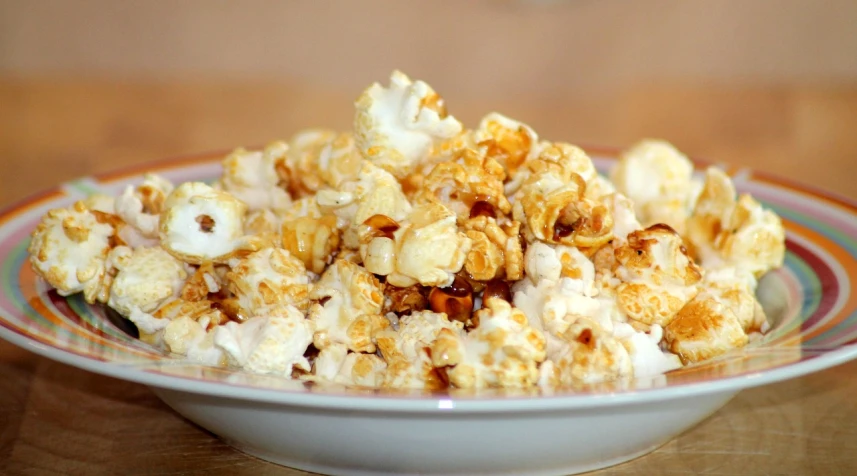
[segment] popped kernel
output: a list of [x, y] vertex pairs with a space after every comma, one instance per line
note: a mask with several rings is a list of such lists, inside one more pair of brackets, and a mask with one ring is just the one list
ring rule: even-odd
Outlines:
[[614, 271], [616, 276], [621, 282], [616, 289], [618, 304], [634, 324], [644, 329], [653, 324], [665, 327], [673, 320], [680, 309], [698, 293], [697, 284], [702, 277], [699, 267], [690, 259], [679, 235], [666, 225], [655, 225], [644, 230], [639, 230], [628, 235], [628, 243], [615, 249], [615, 255], [618, 266]]
[[107, 305], [124, 315], [129, 315], [135, 309], [145, 312], [152, 312], [167, 300], [178, 296], [189, 275], [186, 266], [160, 247], [150, 248], [143, 247], [132, 249], [122, 245], [111, 250], [108, 259], [113, 267], [118, 270], [113, 279]]
[[525, 314], [504, 300], [495, 298], [488, 300], [483, 308], [476, 312], [480, 325], [468, 333], [458, 329], [445, 328], [440, 331], [431, 347], [432, 362], [435, 367], [445, 368], [450, 383], [459, 388], [513, 387], [528, 387], [534, 385], [538, 378], [538, 364], [545, 359], [545, 339], [541, 332], [530, 327]]
[[63, 296], [68, 296], [82, 291], [87, 302], [92, 303], [106, 300], [109, 281], [108, 271], [105, 267], [108, 253], [111, 249], [115, 228], [109, 224], [100, 222], [97, 215], [88, 209], [83, 202], [77, 202], [70, 208], [49, 210], [31, 235], [31, 241], [28, 247], [29, 259], [34, 271]]
[[504, 227], [499, 226], [495, 218], [483, 215], [469, 219], [462, 225], [466, 236], [472, 241], [472, 246], [465, 259], [464, 268], [474, 280], [487, 281], [494, 279], [516, 280], [521, 279], [524, 269], [524, 257], [519, 235], [520, 223], [516, 221], [511, 221]]
[[389, 326], [389, 322], [381, 315], [384, 298], [384, 291], [380, 282], [369, 272], [359, 265], [343, 260], [337, 260], [327, 268], [319, 281], [313, 285], [309, 298], [316, 301], [309, 310], [309, 318], [315, 325], [315, 332], [313, 342], [316, 348], [322, 350], [331, 345], [341, 344], [346, 345], [348, 349], [357, 352], [375, 352], [375, 335]]
[[412, 172], [419, 163], [432, 155], [441, 141], [455, 137], [461, 130], [461, 123], [447, 112], [443, 99], [424, 81], [412, 81], [403, 73], [395, 70], [390, 77], [390, 85], [386, 88], [376, 83], [365, 90], [355, 103], [354, 136], [358, 149], [365, 158], [399, 178], [403, 178]]
[[386, 373], [387, 363], [375, 354], [368, 354], [356, 352], [349, 352], [348, 347], [343, 344], [333, 344], [321, 350], [313, 365], [313, 376], [319, 379], [323, 382], [327, 381], [349, 386], [358, 386], [374, 388], [382, 386]]
[[740, 267], [751, 272], [757, 277], [771, 270], [782, 266], [785, 253], [785, 233], [781, 220], [773, 211], [763, 208], [761, 204], [747, 194], [742, 194], [736, 199], [736, 193], [731, 180], [726, 174], [715, 168], [708, 168], [703, 188], [687, 224], [687, 237], [703, 266], [709, 267], [728, 266]]
[[433, 347], [440, 334], [445, 331], [461, 332], [463, 328], [462, 322], [448, 320], [446, 314], [427, 311], [420, 311], [400, 318], [398, 330], [388, 329], [377, 334], [378, 348], [383, 358], [388, 363], [382, 387], [394, 388], [441, 389], [449, 386], [445, 373], [436, 369], [432, 362], [434, 356]]
[[307, 269], [316, 274], [321, 274], [329, 263], [332, 257], [339, 247], [340, 241], [340, 232], [337, 226], [337, 218], [332, 215], [324, 215], [318, 218], [308, 216], [284, 221], [281, 228], [282, 244], [283, 248], [302, 261]]
[[692, 182], [693, 166], [689, 159], [668, 142], [648, 139], [640, 142], [622, 152], [619, 162], [611, 171], [610, 177], [617, 190], [634, 201], [636, 213], [642, 225], [646, 227], [659, 223], [667, 224], [683, 235], [686, 221], [693, 204], [695, 187]]
[[304, 263], [282, 248], [265, 248], [249, 255], [235, 263], [227, 274], [228, 289], [237, 299], [244, 316], [252, 317], [272, 306], [279, 305], [290, 305], [305, 311], [309, 305], [309, 280]]
[[146, 174], [142, 183], [138, 187], [127, 186], [123, 194], [116, 198], [114, 205], [115, 212], [124, 222], [133, 227], [143, 236], [149, 238], [158, 238], [160, 215], [164, 211], [166, 199], [174, 188], [173, 184], [164, 178], [154, 174]]
[[582, 317], [570, 325], [562, 335], [562, 347], [552, 357], [554, 372], [554, 386], [572, 386], [633, 378], [634, 372], [632, 360], [627, 350], [621, 342], [609, 333], [604, 331], [598, 323]]
[[484, 154], [498, 162], [504, 169], [509, 179], [513, 180], [521, 167], [528, 161], [536, 157], [539, 151], [538, 144], [538, 136], [532, 128], [525, 124], [497, 113], [492, 112], [483, 117], [474, 133], [474, 139], [478, 146], [484, 148]]
[[703, 291], [697, 295], [679, 311], [677, 316], [664, 329], [664, 338], [669, 350], [678, 355], [684, 363], [692, 363], [713, 358], [730, 350], [741, 347], [747, 344], [749, 338], [742, 328], [741, 323], [730, 307], [721, 302], [707, 292]]
[[244, 235], [243, 222], [246, 211], [246, 205], [226, 192], [220, 191], [200, 182], [188, 182], [179, 186], [167, 197], [160, 219], [160, 232], [161, 246], [176, 258], [191, 264], [198, 264], [208, 261], [225, 262], [242, 252], [253, 250], [256, 246], [253, 240]]
[[455, 273], [461, 270], [472, 243], [466, 235], [458, 231], [455, 214], [439, 204], [422, 204], [415, 207], [404, 222], [392, 233], [392, 237], [384, 235], [378, 235], [378, 231], [369, 224], [364, 224], [359, 233], [361, 243], [360, 251], [364, 264], [369, 271], [386, 277], [387, 283], [400, 287], [408, 287], [418, 283], [425, 286], [446, 286], [452, 283]]
[[505, 196], [503, 185], [505, 174], [501, 166], [493, 159], [482, 156], [472, 149], [466, 149], [455, 158], [441, 163], [434, 167], [423, 182], [419, 191], [415, 194], [414, 203], [423, 203], [437, 200], [457, 215], [459, 222], [481, 215], [498, 218], [511, 212], [511, 204]]
[[292, 378], [294, 370], [310, 372], [311, 366], [304, 355], [312, 340], [313, 324], [291, 305], [268, 307], [264, 313], [240, 323], [231, 321], [217, 328], [214, 335], [214, 344], [225, 353], [230, 363], [257, 373], [278, 375], [287, 378]]
[[334, 131], [319, 129], [310, 129], [301, 131], [294, 135], [288, 143], [281, 141], [272, 143], [267, 149], [274, 161], [274, 166], [279, 178], [279, 186], [287, 190], [292, 199], [310, 197], [324, 185], [319, 166], [321, 153], [337, 135]]
[[276, 169], [276, 162], [278, 153], [271, 153], [280, 148], [280, 144], [274, 144], [262, 151], [249, 151], [243, 148], [236, 149], [222, 160], [223, 173], [218, 184], [222, 189], [243, 202], [247, 206], [249, 211], [255, 211], [267, 209], [278, 212], [285, 210], [291, 204], [291, 198], [288, 192], [280, 186], [280, 178]]
[[602, 202], [586, 198], [586, 184], [582, 177], [574, 172], [567, 173], [557, 173], [551, 170], [544, 170], [533, 175], [525, 182], [517, 193], [513, 209], [513, 218], [523, 224], [528, 243], [539, 240], [551, 243], [573, 246], [593, 252], [612, 238], [613, 220], [608, 207]]

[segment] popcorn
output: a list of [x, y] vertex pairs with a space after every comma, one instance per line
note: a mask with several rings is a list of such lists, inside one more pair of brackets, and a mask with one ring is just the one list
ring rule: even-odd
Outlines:
[[537, 239], [542, 241], [567, 245], [594, 251], [612, 238], [613, 221], [607, 206], [600, 202], [585, 198], [586, 184], [581, 176], [575, 173], [560, 173], [550, 170], [544, 170], [533, 175], [524, 183], [516, 195], [516, 200], [513, 207], [513, 217], [524, 225], [527, 239], [531, 243]]
[[644, 230], [637, 231], [628, 235], [628, 243], [616, 249], [615, 254], [618, 266], [614, 273], [621, 283], [616, 290], [619, 306], [638, 327], [644, 329], [653, 324], [667, 326], [682, 307], [697, 294], [696, 284], [701, 280], [701, 273], [699, 269], [688, 256], [681, 239], [676, 232], [665, 225], [655, 225]]
[[503, 278], [509, 280], [518, 280], [523, 276], [524, 258], [519, 235], [520, 223], [515, 221], [511, 222], [504, 227], [499, 226], [494, 218], [485, 216], [477, 216], [464, 223], [465, 235], [473, 242], [465, 260], [464, 268], [474, 280], [489, 281], [496, 278]]
[[137, 187], [128, 186], [122, 195], [116, 198], [114, 205], [115, 212], [123, 221], [136, 229], [143, 236], [149, 238], [158, 238], [160, 215], [164, 210], [166, 198], [174, 189], [173, 184], [167, 180], [155, 174], [145, 174], [142, 184]]
[[167, 197], [160, 220], [160, 230], [161, 246], [177, 258], [190, 264], [199, 264], [206, 261], [222, 263], [236, 256], [239, 252], [254, 249], [253, 243], [243, 235], [243, 221], [246, 211], [246, 205], [229, 194], [218, 190], [199, 182], [188, 182], [178, 187]]
[[184, 284], [181, 290], [180, 297], [188, 301], [200, 301], [208, 298], [209, 294], [219, 293], [225, 284], [225, 275], [217, 270], [211, 262], [207, 262], [198, 267]]
[[313, 365], [313, 375], [322, 381], [327, 381], [350, 386], [359, 386], [377, 388], [383, 384], [386, 372], [387, 363], [375, 354], [369, 354], [349, 352], [347, 346], [340, 344], [333, 344], [321, 350]]
[[83, 201], [86, 208], [92, 211], [97, 211], [111, 215], [116, 215], [115, 204], [117, 199], [107, 194], [99, 193], [94, 193], [88, 196]]
[[172, 352], [185, 356], [190, 360], [197, 363], [218, 366], [226, 366], [228, 361], [222, 350], [214, 345], [216, 331], [212, 330], [206, 331], [205, 327], [191, 317], [181, 316], [169, 322], [164, 329], [163, 340], [168, 349]]
[[340, 233], [337, 227], [337, 218], [332, 215], [325, 215], [318, 218], [308, 216], [286, 221], [282, 225], [282, 242], [283, 248], [302, 261], [307, 269], [316, 274], [322, 273], [334, 254], [338, 250], [340, 242]]
[[704, 293], [730, 309], [741, 324], [742, 329], [747, 333], [761, 331], [767, 324], [766, 317], [761, 305], [755, 297], [757, 282], [752, 273], [742, 268], [721, 268], [708, 271], [701, 285]]
[[704, 186], [687, 225], [687, 237], [705, 267], [732, 266], [744, 268], [758, 277], [772, 269], [783, 266], [785, 252], [785, 232], [780, 218], [773, 212], [765, 209], [749, 195], [743, 194], [736, 201], [734, 185], [726, 174], [715, 168], [708, 168]]
[[392, 286], [387, 286], [384, 290], [384, 306], [382, 312], [385, 316], [391, 313], [398, 315], [404, 315], [428, 309], [429, 305], [428, 299], [424, 290], [428, 289], [418, 285], [403, 288]]
[[316, 330], [313, 339], [314, 346], [322, 351], [330, 345], [341, 344], [356, 352], [375, 352], [375, 334], [389, 326], [389, 322], [381, 314], [384, 297], [383, 287], [373, 275], [360, 266], [343, 260], [336, 260], [324, 273], [319, 281], [313, 287], [309, 295], [310, 299], [322, 301], [312, 305], [309, 312], [309, 318], [315, 325]]
[[[195, 301], [191, 301], [183, 298], [179, 298], [166, 302], [151, 315], [152, 319], [157, 319], [165, 321], [172, 321], [182, 317], [187, 317], [200, 324], [203, 329], [210, 330], [229, 321], [228, 317], [223, 311], [214, 301], [206, 299]], [[155, 327], [163, 327], [163, 324], [156, 324]]]
[[553, 386], [572, 386], [633, 378], [633, 366], [631, 357], [620, 341], [606, 332], [595, 321], [582, 318], [574, 322], [563, 334], [563, 347], [552, 357], [553, 373], [549, 378]]
[[236, 297], [245, 317], [257, 316], [271, 306], [291, 305], [301, 310], [307, 310], [309, 303], [309, 279], [303, 263], [284, 249], [274, 248], [265, 248], [247, 256], [233, 265], [231, 271], [227, 273], [228, 289]]
[[393, 388], [424, 388], [429, 390], [446, 388], [448, 383], [444, 374], [435, 369], [432, 360], [435, 355], [434, 350], [435, 341], [442, 332], [448, 331], [453, 333], [462, 332], [463, 326], [460, 322], [448, 320], [445, 314], [428, 311], [420, 311], [401, 318], [398, 331], [390, 329], [379, 332], [377, 336], [377, 344], [382, 357], [388, 364], [382, 387]]
[[100, 222], [97, 215], [85, 207], [84, 202], [78, 202], [69, 208], [51, 210], [43, 218], [31, 235], [31, 241], [28, 248], [31, 264], [35, 272], [57, 290], [61, 296], [68, 296], [82, 291], [87, 302], [104, 301], [107, 297], [108, 274], [105, 265], [108, 253], [111, 249], [115, 228], [109, 224]]
[[674, 320], [669, 323], [664, 329], [664, 338], [669, 350], [679, 355], [682, 361], [686, 363], [693, 363], [712, 358], [733, 349], [747, 345], [748, 337], [742, 328], [741, 323], [732, 310], [726, 305], [704, 290], [680, 310]]
[[200, 364], [233, 367], [305, 381], [374, 389], [517, 388], [535, 394], [565, 387], [622, 388], [630, 378], [662, 378], [662, 373], [739, 348], [769, 327], [755, 293], [760, 276], [783, 263], [785, 235], [780, 218], [747, 195], [737, 196], [729, 176], [712, 167], [700, 182], [687, 158], [665, 141], [643, 141], [623, 153], [611, 175], [616, 185], [599, 174], [587, 153], [572, 144], [542, 140], [530, 126], [493, 112], [484, 116], [476, 129], [466, 129], [446, 111], [443, 100], [426, 84], [394, 71], [389, 86], [372, 85], [357, 99], [353, 133], [311, 128], [259, 150], [236, 149], [222, 160], [223, 174], [213, 186], [193, 181], [176, 186], [153, 174], [115, 198], [98, 193], [68, 208], [50, 211], [34, 231], [29, 249], [32, 268], [63, 296], [81, 291], [89, 302], [104, 302], [137, 326], [141, 340]]
[[613, 219], [613, 232], [614, 238], [613, 243], [615, 248], [622, 244], [627, 243], [628, 235], [636, 231], [643, 229], [635, 214], [633, 202], [622, 194], [617, 192], [605, 197], [605, 202], [608, 206]]
[[113, 279], [107, 304], [124, 316], [129, 316], [135, 309], [147, 313], [153, 311], [168, 299], [177, 297], [188, 277], [188, 272], [183, 264], [161, 248], [142, 248], [132, 249], [122, 245], [111, 250], [108, 259], [118, 272]]
[[426, 177], [419, 192], [414, 197], [416, 203], [438, 201], [458, 215], [459, 222], [481, 215], [497, 218], [510, 212], [512, 206], [504, 194], [503, 181], [505, 174], [501, 165], [491, 158], [480, 157], [473, 149], [466, 149], [459, 154], [458, 158], [438, 164]]
[[[471, 247], [471, 239], [457, 230], [455, 214], [439, 204], [426, 204], [415, 207], [401, 227], [393, 222], [396, 229], [389, 236], [381, 229], [372, 226], [372, 220], [368, 221], [360, 230], [361, 241], [360, 252], [366, 269], [375, 274], [387, 276], [387, 283], [400, 287], [407, 287], [418, 283], [427, 286], [447, 286], [452, 283], [455, 274], [463, 267], [465, 259]], [[380, 220], [387, 222], [386, 218]]]
[[[587, 185], [587, 197], [597, 199], [607, 186], [600, 181], [597, 171], [591, 160], [583, 150], [575, 146], [560, 142], [555, 143], [543, 141], [532, 150], [539, 152], [536, 156], [524, 162], [511, 181], [506, 184], [505, 189], [508, 195], [513, 196], [520, 188], [523, 183], [533, 175], [542, 172], [549, 172], [559, 176], [568, 177], [573, 173], [579, 175]], [[600, 193], [594, 195], [593, 190]]]
[[510, 387], [528, 387], [534, 385], [538, 378], [538, 364], [545, 359], [545, 339], [541, 332], [530, 327], [524, 314], [504, 300], [492, 298], [476, 314], [480, 325], [466, 335], [460, 330], [446, 328], [441, 330], [431, 348], [431, 358], [435, 367], [447, 367], [449, 382], [459, 388]]
[[319, 129], [311, 129], [298, 132], [292, 137], [288, 144], [281, 141], [272, 143], [266, 150], [274, 159], [274, 167], [280, 179], [279, 183], [281, 187], [285, 188], [293, 200], [310, 196], [322, 188], [323, 183], [319, 169], [319, 157], [322, 151], [337, 136], [334, 131]]
[[411, 205], [405, 196], [398, 181], [391, 174], [367, 161], [363, 161], [361, 168], [356, 180], [343, 183], [337, 190], [327, 190], [319, 192], [316, 198], [319, 208], [333, 213], [338, 218], [338, 222], [348, 227], [345, 231], [343, 238], [343, 243], [346, 248], [355, 249], [359, 248], [358, 235], [358, 230], [363, 223], [372, 216], [379, 215], [387, 216], [398, 221], [403, 220], [411, 211]]
[[672, 353], [661, 349], [659, 344], [663, 339], [663, 328], [657, 325], [651, 326], [648, 332], [637, 331], [630, 325], [617, 322], [614, 326], [613, 335], [620, 341], [627, 351], [631, 359], [634, 377], [638, 379], [644, 377], [655, 377], [683, 366], [679, 357]]
[[283, 211], [291, 204], [291, 198], [287, 191], [279, 186], [281, 180], [275, 167], [283, 148], [282, 144], [276, 143], [271, 145], [264, 151], [248, 151], [242, 148], [236, 149], [223, 160], [223, 174], [219, 182], [223, 190], [245, 203], [250, 211], [269, 209], [273, 211]]
[[271, 374], [292, 378], [293, 370], [308, 372], [312, 369], [304, 354], [312, 341], [313, 325], [294, 307], [286, 305], [268, 308], [265, 313], [241, 323], [231, 322], [217, 328], [214, 335], [214, 344], [224, 351], [231, 363], [256, 373]]
[[595, 277], [595, 269], [592, 262], [576, 248], [559, 245], [552, 246], [541, 242], [535, 242], [527, 248], [527, 252], [524, 256], [526, 275], [537, 286], [542, 280], [557, 281], [564, 277], [582, 281], [587, 289], [591, 287]]
[[570, 325], [580, 318], [588, 318], [603, 324], [610, 333], [613, 329], [614, 317], [611, 306], [604, 300], [597, 297], [593, 289], [580, 280], [563, 278], [556, 282], [546, 280], [540, 281], [537, 285], [524, 281], [514, 288], [514, 303], [526, 316], [531, 327], [545, 332], [548, 355], [552, 355], [561, 343], [558, 341]]
[[390, 76], [390, 85], [386, 88], [376, 83], [365, 90], [355, 103], [356, 113], [354, 123], [355, 143], [364, 157], [399, 178], [407, 176], [419, 162], [431, 156], [441, 141], [455, 137], [461, 130], [461, 123], [452, 116], [448, 115], [442, 98], [427, 84], [421, 81], [412, 82], [406, 75], [395, 70]]
[[318, 161], [318, 174], [325, 183], [331, 187], [336, 188], [349, 181], [356, 180], [363, 166], [363, 159], [356, 147], [354, 138], [351, 133], [341, 133], [331, 140], [320, 150]]
[[525, 163], [538, 155], [538, 137], [534, 130], [527, 125], [509, 118], [498, 113], [492, 112], [483, 117], [474, 135], [474, 139], [480, 147], [485, 148], [485, 155], [500, 163], [509, 178], [514, 179], [518, 171]]
[[270, 209], [261, 209], [247, 213], [244, 220], [244, 230], [247, 235], [252, 235], [264, 237], [267, 241], [276, 242], [280, 241], [280, 228], [282, 224], [281, 218]]
[[[352, 192], [356, 200], [357, 206], [353, 216], [352, 227], [363, 223], [373, 215], [385, 215], [397, 220], [402, 220], [411, 212], [412, 208], [402, 191], [401, 187], [392, 175], [382, 169], [367, 162], [364, 162]], [[347, 191], [351, 187], [346, 187]]]
[[645, 227], [660, 223], [666, 224], [683, 234], [685, 222], [692, 207], [693, 191], [692, 179], [693, 165], [689, 160], [669, 143], [657, 140], [644, 140], [623, 152], [618, 163], [611, 172], [610, 177], [617, 190], [635, 202], [637, 216]]

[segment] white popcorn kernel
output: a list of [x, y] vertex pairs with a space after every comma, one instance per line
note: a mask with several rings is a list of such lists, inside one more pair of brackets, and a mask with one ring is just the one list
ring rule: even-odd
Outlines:
[[238, 300], [239, 305], [246, 317], [254, 316], [271, 306], [278, 305], [291, 305], [301, 310], [306, 310], [308, 306], [309, 280], [306, 270], [302, 262], [283, 249], [277, 248], [264, 248], [245, 257], [232, 265], [232, 269], [226, 275], [229, 290]]
[[87, 302], [93, 303], [98, 299], [106, 299], [106, 291], [109, 284], [109, 276], [105, 266], [115, 229], [110, 223], [101, 223], [97, 215], [89, 210], [82, 202], [77, 202], [70, 208], [50, 210], [31, 234], [31, 241], [28, 248], [31, 264], [35, 272], [57, 290], [60, 295], [65, 296], [83, 292]]
[[445, 314], [428, 311], [419, 311], [403, 317], [399, 321], [398, 330], [389, 329], [379, 332], [377, 336], [378, 348], [387, 365], [387, 369], [382, 386], [388, 388], [441, 389], [446, 387], [447, 383], [438, 372], [432, 362], [433, 354], [430, 356], [427, 349], [431, 349], [439, 334], [444, 330], [455, 332], [463, 332], [463, 325], [457, 321], [450, 321]]
[[618, 191], [634, 201], [637, 215], [643, 226], [647, 227], [659, 223], [666, 224], [683, 234], [686, 220], [692, 206], [693, 192], [692, 179], [693, 165], [684, 155], [667, 142], [658, 140], [644, 140], [623, 152], [618, 163], [611, 172], [611, 178]]
[[310, 299], [323, 301], [310, 307], [309, 318], [315, 325], [314, 344], [318, 349], [324, 349], [330, 345], [342, 344], [354, 352], [375, 352], [375, 337], [378, 332], [389, 327], [389, 323], [381, 314], [384, 298], [383, 289], [379, 281], [370, 273], [360, 266], [344, 260], [338, 260], [327, 269], [313, 288], [310, 294]]
[[546, 343], [542, 333], [528, 325], [527, 318], [523, 312], [501, 299], [491, 298], [484, 303], [484, 307], [476, 312], [480, 326], [466, 334], [452, 329], [442, 329], [431, 348], [432, 362], [437, 367], [448, 367], [447, 374], [452, 385], [461, 388], [512, 387], [527, 387], [535, 385], [539, 378], [538, 365], [546, 357]]
[[375, 388], [381, 386], [384, 380], [387, 366], [386, 362], [375, 354], [368, 354], [349, 352], [346, 346], [341, 344], [334, 344], [321, 350], [314, 363], [313, 368], [313, 375], [322, 380], [349, 386], [355, 386]]
[[155, 174], [146, 174], [141, 185], [134, 187], [130, 185], [126, 187], [124, 193], [117, 198], [114, 205], [116, 213], [122, 220], [138, 231], [144, 238], [158, 238], [160, 215], [163, 211], [167, 196], [174, 190], [173, 184], [167, 180]]
[[294, 369], [310, 372], [310, 364], [304, 356], [305, 351], [312, 341], [313, 327], [311, 322], [305, 319], [301, 312], [291, 306], [282, 306], [266, 309], [266, 315], [252, 318], [242, 323], [230, 322], [215, 329], [214, 344], [226, 353], [231, 363], [256, 373], [267, 373], [291, 378]]
[[441, 141], [455, 137], [461, 130], [460, 122], [447, 114], [441, 98], [429, 85], [421, 81], [412, 81], [403, 73], [394, 70], [390, 78], [390, 85], [386, 88], [376, 83], [369, 87], [355, 102], [356, 114], [354, 122], [355, 142], [364, 157], [401, 179], [409, 174], [419, 162], [429, 157]]
[[249, 247], [243, 231], [243, 222], [246, 211], [246, 205], [229, 194], [215, 189], [203, 183], [197, 182], [188, 182], [176, 188], [167, 198], [160, 221], [160, 230], [161, 246], [180, 260], [193, 264], [200, 264], [207, 261], [226, 262], [238, 252]]
[[112, 250], [109, 256], [109, 261], [118, 271], [113, 280], [107, 305], [124, 316], [129, 316], [134, 309], [147, 313], [152, 312], [168, 299], [177, 297], [188, 277], [188, 272], [183, 264], [161, 248], [138, 248], [133, 250], [123, 245]]
[[237, 148], [222, 161], [223, 173], [219, 183], [223, 190], [245, 203], [250, 211], [269, 209], [279, 212], [285, 211], [291, 203], [291, 198], [285, 189], [279, 186], [280, 180], [275, 167], [278, 154], [266, 153], [262, 151], [249, 151], [242, 148]]

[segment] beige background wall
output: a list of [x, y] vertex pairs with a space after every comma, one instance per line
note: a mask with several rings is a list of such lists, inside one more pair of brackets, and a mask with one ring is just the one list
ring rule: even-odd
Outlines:
[[[352, 102], [371, 81], [383, 81], [394, 67], [427, 81], [445, 96], [451, 112], [471, 128], [488, 111], [497, 110], [532, 125], [544, 138], [587, 144], [627, 145], [644, 137], [664, 137], [692, 156], [751, 166], [848, 191], [854, 182], [824, 164], [852, 162], [857, 140], [857, 0], [458, 0], [419, 1], [129, 0], [0, 0], [0, 201], [91, 172], [187, 154], [262, 144], [314, 125], [346, 130], [354, 117]], [[53, 172], [28, 183], [12, 179], [33, 165]]]
[[0, 75], [106, 76], [128, 79], [201, 78], [307, 81], [352, 91], [386, 75], [394, 66], [457, 95], [527, 94], [537, 96], [561, 94], [578, 89], [601, 90], [654, 81], [691, 80], [750, 83], [839, 82], [857, 79], [857, 2], [850, 0], [684, 0], [602, 1], [595, 0], [523, 1], [506, 0], [454, 1], [363, 1], [183, 0], [0, 0]]

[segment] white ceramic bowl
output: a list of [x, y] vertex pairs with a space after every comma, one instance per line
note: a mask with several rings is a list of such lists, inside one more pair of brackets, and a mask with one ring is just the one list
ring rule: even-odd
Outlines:
[[[299, 382], [189, 364], [129, 337], [111, 323], [103, 309], [86, 305], [80, 297], [61, 298], [34, 276], [26, 261], [27, 235], [47, 209], [67, 205], [93, 191], [116, 194], [127, 184], [139, 181], [138, 170], [78, 180], [24, 201], [0, 213], [0, 279], [4, 283], [0, 299], [0, 337], [43, 356], [90, 371], [147, 385], [173, 409], [247, 453], [287, 466], [328, 474], [571, 474], [613, 465], [652, 451], [715, 412], [742, 389], [803, 375], [857, 358], [857, 301], [849, 296], [857, 274], [857, 205], [747, 171], [735, 174], [736, 187], [752, 194], [782, 215], [788, 232], [786, 266], [762, 279], [759, 296], [774, 327], [762, 340], [714, 360], [621, 388], [595, 387], [551, 394], [507, 391], [435, 394], [353, 390], [305, 385]], [[219, 164], [209, 156], [147, 166], [174, 181], [211, 179], [219, 174]], [[597, 165], [602, 169], [610, 162], [603, 151], [595, 151]]]

